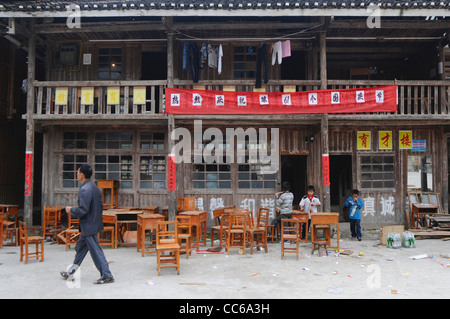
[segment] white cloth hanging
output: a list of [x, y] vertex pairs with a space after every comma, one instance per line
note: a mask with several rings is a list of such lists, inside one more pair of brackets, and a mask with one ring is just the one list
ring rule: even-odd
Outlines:
[[282, 48], [281, 41], [278, 41], [273, 44], [272, 59], [272, 65], [275, 65], [276, 60], [278, 60], [278, 64], [281, 64], [282, 62]]
[[218, 74], [221, 74], [222, 70], [222, 60], [223, 54], [222, 45], [219, 45], [218, 58]]

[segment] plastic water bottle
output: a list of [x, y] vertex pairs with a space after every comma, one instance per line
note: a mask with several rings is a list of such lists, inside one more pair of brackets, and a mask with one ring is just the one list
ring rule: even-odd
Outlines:
[[401, 248], [402, 244], [401, 242], [401, 238], [399, 233], [392, 233], [392, 248], [396, 249]]
[[403, 235], [402, 246], [406, 248], [415, 248], [415, 240], [414, 235], [412, 232], [406, 231], [408, 232], [404, 232]]
[[393, 233], [388, 233], [387, 238], [387, 248], [393, 248]]

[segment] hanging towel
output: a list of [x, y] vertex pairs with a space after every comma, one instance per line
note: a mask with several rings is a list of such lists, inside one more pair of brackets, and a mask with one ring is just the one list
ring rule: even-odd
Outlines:
[[209, 43], [208, 46], [208, 66], [212, 68], [217, 68], [218, 66], [218, 48], [216, 47], [212, 47]]
[[289, 57], [291, 56], [291, 49], [290, 40], [287, 40], [282, 42], [282, 58]]
[[222, 60], [223, 54], [222, 45], [219, 45], [218, 60], [218, 74], [221, 74], [222, 68]]
[[[272, 65], [275, 65], [276, 59], [279, 61], [278, 62], [278, 64], [281, 64], [282, 62], [282, 50], [281, 41], [277, 41], [279, 42], [275, 42], [273, 46], [272, 59]], [[278, 60], [277, 57], [277, 56], [278, 54]]]

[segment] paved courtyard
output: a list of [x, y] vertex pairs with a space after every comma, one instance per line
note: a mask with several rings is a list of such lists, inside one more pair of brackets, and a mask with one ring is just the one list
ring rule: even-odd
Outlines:
[[[31, 259], [27, 265], [19, 261], [19, 247], [5, 247], [0, 250], [0, 298], [74, 299], [78, 298], [89, 299], [122, 299], [137, 298], [160, 299], [267, 299], [338, 298], [387, 299], [448, 298], [448, 291], [450, 268], [450, 242], [439, 239], [416, 240], [416, 248], [389, 249], [379, 244], [379, 231], [365, 231], [363, 241], [355, 241], [348, 238], [343, 230], [340, 254], [330, 249], [329, 256], [311, 254], [311, 244], [300, 244], [299, 261], [292, 253], [281, 260], [280, 243], [269, 243], [269, 253], [258, 251], [242, 254], [233, 249], [229, 255], [225, 253], [208, 254], [195, 252], [187, 259], [182, 255], [180, 276], [174, 269], [163, 269], [159, 277], [156, 268], [156, 258], [153, 254], [142, 257], [135, 247], [103, 248], [115, 278], [115, 284], [94, 285], [93, 281], [98, 279], [99, 275], [88, 254], [80, 270], [79, 275], [74, 282], [67, 282], [60, 277], [59, 272], [65, 269], [72, 262], [75, 252], [73, 247], [66, 251], [64, 246], [45, 243], [45, 262]], [[409, 257], [426, 254], [430, 257], [414, 260]], [[340, 229], [345, 229], [349, 224], [343, 224]]]

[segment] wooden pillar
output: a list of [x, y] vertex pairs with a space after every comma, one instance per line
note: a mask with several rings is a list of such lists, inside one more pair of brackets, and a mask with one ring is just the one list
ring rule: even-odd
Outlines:
[[[322, 116], [321, 128], [322, 140], [322, 161], [324, 161], [324, 157], [329, 157], [328, 134], [328, 114], [324, 113]], [[323, 199], [323, 211], [326, 212], [330, 212], [330, 185], [325, 185], [322, 181]], [[324, 173], [322, 169], [322, 178]], [[329, 168], [327, 173], [329, 174]]]
[[320, 71], [321, 89], [327, 89], [327, 69], [326, 48], [326, 32], [324, 31], [320, 33]]
[[27, 111], [26, 116], [27, 120], [26, 129], [26, 157], [31, 158], [28, 162], [31, 171], [25, 174], [25, 185], [24, 189], [26, 190], [24, 198], [24, 222], [30, 227], [33, 223], [32, 217], [33, 213], [33, 200], [34, 186], [33, 188], [34, 169], [33, 165], [34, 161], [34, 144], [35, 133], [33, 115], [35, 94], [34, 93], [35, 67], [36, 45], [36, 36], [32, 35], [29, 39], [28, 58], [27, 92]]
[[[174, 40], [175, 42], [174, 34], [172, 29], [173, 21], [173, 17], [165, 17], [166, 21], [167, 43], [167, 87], [174, 87]], [[172, 191], [168, 191], [168, 220], [175, 220], [177, 205], [177, 201], [176, 190]], [[175, 128], [175, 122], [173, 114], [168, 114], [168, 151], [170, 154], [174, 146], [174, 142], [172, 139], [172, 133]]]

